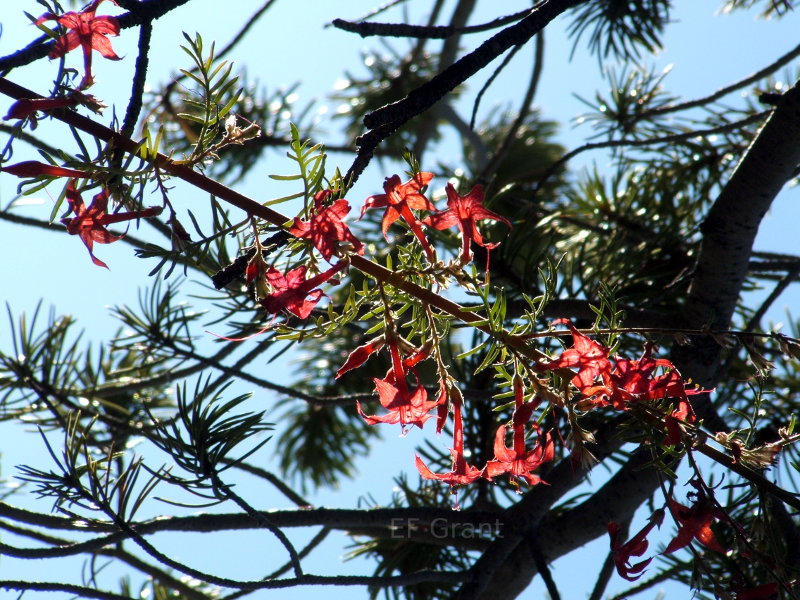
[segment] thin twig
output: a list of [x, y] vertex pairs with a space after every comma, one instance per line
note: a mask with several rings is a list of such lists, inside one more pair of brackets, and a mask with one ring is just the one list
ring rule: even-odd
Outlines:
[[701, 137], [733, 131], [759, 121], [768, 116], [773, 111], [765, 110], [736, 121], [715, 127], [645, 139], [626, 139], [587, 143], [572, 150], [564, 155], [552, 164], [538, 182], [533, 194], [536, 195], [542, 188], [547, 181], [560, 167], [580, 153], [591, 150], [621, 147], [645, 147], [660, 144], [666, 144], [683, 141], [696, 137]]
[[722, 466], [736, 473], [758, 488], [763, 492], [776, 498], [795, 509], [800, 511], [800, 496], [785, 490], [762, 475], [758, 472], [737, 461], [732, 457], [710, 446], [704, 442], [698, 442], [693, 447], [693, 449], [713, 460]]
[[483, 170], [477, 178], [478, 183], [486, 184], [496, 171], [501, 163], [506, 157], [518, 133], [529, 113], [537, 90], [543, 68], [544, 58], [544, 31], [535, 36], [534, 57], [534, 66], [528, 88], [516, 118], [510, 127], [502, 143], [490, 162]]
[[223, 464], [234, 464], [235, 467], [250, 474], [260, 477], [273, 485], [285, 496], [299, 507], [304, 508], [310, 507], [311, 503], [291, 489], [284, 481], [272, 473], [260, 468], [241, 461], [237, 461], [230, 459], [222, 459]]
[[652, 116], [687, 110], [693, 108], [704, 106], [741, 88], [751, 84], [769, 75], [781, 67], [787, 64], [800, 54], [800, 44], [771, 64], [751, 75], [743, 79], [726, 86], [707, 96], [693, 100], [681, 103], [659, 107], [644, 112], [640, 116], [644, 118]]
[[[607, 586], [614, 571], [614, 553], [610, 551], [607, 555], [599, 572], [597, 578], [595, 585], [588, 599], [589, 600], [601, 600]], [[627, 540], [630, 526], [632, 518], [628, 518], [619, 523], [620, 528], [617, 534], [619, 540]]]
[[212, 480], [215, 488], [238, 506], [261, 527], [272, 533], [286, 550], [290, 556], [290, 560], [295, 576], [299, 578], [303, 576], [303, 570], [300, 562], [300, 558], [294, 546], [283, 531], [276, 525], [272, 521], [264, 512], [260, 512], [256, 510], [240, 496], [221, 480], [217, 472], [212, 472]]
[[[51, 155], [58, 155], [59, 149], [52, 146], [41, 140], [37, 137], [25, 131], [18, 125], [11, 126], [4, 123], [0, 123], [0, 131], [9, 135], [16, 139], [23, 141], [40, 150], [42, 150]], [[11, 159], [11, 155], [2, 158], [4, 163]]]
[[330, 23], [335, 27], [352, 33], [356, 33], [363, 37], [375, 36], [431, 39], [445, 39], [457, 34], [468, 34], [486, 31], [518, 21], [531, 13], [531, 9], [525, 9], [516, 13], [495, 19], [486, 23], [470, 26], [456, 26], [452, 25], [434, 26], [421, 26], [400, 23], [396, 24], [371, 22], [365, 21], [354, 22], [341, 19], [335, 19]]
[[560, 600], [561, 596], [546, 560], [539, 547], [537, 540], [537, 536], [532, 535], [527, 537], [528, 546], [530, 550], [537, 568], [545, 584], [550, 600]]
[[476, 123], [477, 113], [484, 95], [488, 90], [496, 79], [516, 55], [523, 46], [521, 44], [513, 47], [503, 59], [500, 64], [492, 73], [480, 89], [476, 95], [473, 105], [469, 124], [470, 128], [474, 128]]
[[745, 330], [753, 330], [759, 327], [761, 320], [772, 305], [796, 278], [800, 272], [800, 263], [797, 263], [789, 269], [752, 316], [746, 325]]

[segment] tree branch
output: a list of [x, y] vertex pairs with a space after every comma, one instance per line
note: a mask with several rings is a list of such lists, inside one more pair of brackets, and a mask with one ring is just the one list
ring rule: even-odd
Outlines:
[[357, 139], [359, 150], [358, 155], [346, 175], [345, 180], [350, 186], [354, 183], [366, 167], [379, 144], [406, 122], [430, 108], [444, 96], [513, 46], [525, 43], [554, 19], [565, 11], [587, 0], [545, 0], [525, 18], [516, 24], [508, 27], [485, 42], [475, 50], [462, 58], [399, 101], [385, 106], [364, 116], [364, 123], [369, 131]]
[[530, 13], [532, 9], [526, 9], [516, 13], [495, 19], [484, 24], [469, 26], [457, 26], [453, 25], [439, 26], [423, 26], [400, 23], [396, 24], [371, 22], [365, 21], [353, 22], [342, 19], [335, 19], [330, 23], [335, 27], [352, 33], [356, 33], [362, 37], [377, 36], [414, 38], [435, 39], [445, 39], [457, 34], [467, 34], [485, 31], [518, 21]]
[[[765, 213], [800, 161], [800, 85], [796, 84], [786, 94], [756, 136], [709, 212], [702, 229], [703, 236], [698, 264], [684, 309], [687, 325], [696, 329], [727, 330], [747, 272], [757, 229]], [[643, 468], [652, 457], [641, 449], [633, 455], [608, 483], [584, 503], [561, 514], [547, 517], [538, 529], [539, 535], [548, 540], [547, 559], [552, 561], [603, 534], [609, 521], [619, 521], [633, 513], [658, 487], [658, 478], [653, 468]], [[505, 556], [498, 568], [473, 573], [469, 585], [462, 588], [462, 597], [515, 597], [526, 587], [537, 571], [536, 564], [526, 545], [517, 543]], [[711, 337], [693, 338], [688, 345], [673, 347], [673, 361], [684, 376], [705, 388], [714, 388], [722, 374], [718, 371], [720, 347]], [[727, 426], [716, 413], [706, 393], [705, 399], [695, 404], [695, 411], [713, 429]], [[539, 511], [539, 507], [529, 506], [527, 511], [517, 510], [520, 518]], [[465, 595], [475, 581], [475, 592]], [[527, 504], [527, 496], [517, 507]]]

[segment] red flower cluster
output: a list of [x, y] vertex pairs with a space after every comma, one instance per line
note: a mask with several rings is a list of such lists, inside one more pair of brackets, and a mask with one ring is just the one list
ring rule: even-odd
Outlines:
[[[572, 333], [573, 347], [564, 351], [556, 360], [538, 365], [538, 370], [578, 369], [571, 382], [578, 390], [582, 398], [577, 405], [586, 410], [609, 405], [619, 410], [628, 410], [636, 403], [671, 398], [676, 402], [676, 407], [665, 420], [667, 430], [664, 442], [668, 445], [678, 444], [681, 440], [680, 423], [694, 423], [695, 417], [687, 396], [703, 393], [708, 390], [689, 388], [673, 364], [667, 359], [655, 359], [651, 357], [652, 347], [648, 344], [639, 360], [620, 358], [612, 363], [608, 356], [608, 349], [598, 342], [587, 337], [566, 320], [555, 321], [566, 324]], [[661, 369], [663, 373], [655, 375], [657, 369]]]
[[[464, 452], [462, 405], [463, 401], [457, 389], [453, 389], [450, 394], [453, 411], [453, 446], [451, 450], [453, 465], [450, 473], [434, 474], [417, 455], [415, 463], [422, 477], [447, 483], [453, 486], [469, 484], [482, 476], [491, 481], [495, 477], [508, 473], [514, 482], [520, 478], [532, 486], [543, 482], [533, 471], [554, 458], [554, 442], [550, 433], [543, 435], [533, 450], [527, 450], [525, 443], [525, 427], [532, 415], [535, 406], [524, 402], [524, 390], [522, 378], [517, 375], [514, 380], [515, 410], [512, 422], [514, 437], [513, 449], [506, 447], [504, 439], [506, 427], [501, 425], [497, 433], [495, 445], [495, 458], [479, 469], [467, 463]], [[422, 426], [432, 417], [431, 410], [439, 409], [437, 432], [442, 430], [446, 416], [448, 386], [441, 381], [439, 397], [434, 401], [428, 400], [428, 392], [421, 384], [413, 369], [416, 364], [429, 356], [426, 349], [412, 349], [405, 360], [401, 354], [401, 345], [408, 349], [412, 347], [396, 334], [393, 321], [387, 312], [387, 325], [385, 334], [353, 350], [337, 373], [337, 377], [364, 364], [370, 355], [386, 346], [389, 350], [392, 366], [384, 379], [374, 379], [381, 404], [389, 411], [385, 416], [366, 415], [359, 402], [356, 409], [368, 424], [384, 423]], [[413, 392], [407, 382], [409, 371], [417, 379]]]
[[450, 472], [442, 474], [436, 474], [431, 471], [419, 456], [415, 456], [415, 464], [422, 478], [444, 482], [452, 486], [465, 485], [472, 483], [483, 475], [484, 471], [468, 464], [464, 452], [462, 406], [462, 400], [459, 394], [454, 394], [453, 401], [454, 420], [453, 429], [453, 446], [451, 453], [453, 466]]
[[368, 197], [361, 211], [362, 217], [369, 208], [386, 208], [382, 221], [382, 231], [385, 238], [389, 227], [400, 218], [404, 220], [423, 248], [429, 261], [435, 262], [435, 252], [422, 230], [420, 221], [412, 211], [417, 210], [435, 211], [436, 209], [422, 192], [434, 176], [431, 172], [419, 172], [408, 182], [401, 184], [399, 175], [386, 178], [383, 187], [385, 193]]
[[460, 196], [449, 182], [445, 189], [448, 199], [448, 208], [430, 215], [421, 220], [411, 211], [416, 210], [437, 211], [422, 191], [430, 182], [434, 175], [428, 172], [420, 172], [407, 182], [401, 184], [399, 175], [394, 175], [386, 179], [383, 186], [385, 193], [368, 197], [362, 209], [361, 216], [370, 208], [386, 208], [382, 222], [382, 230], [385, 237], [389, 227], [399, 219], [404, 220], [425, 251], [427, 259], [432, 263], [436, 260], [435, 251], [422, 230], [422, 224], [441, 230], [456, 226], [460, 230], [462, 241], [460, 261], [464, 265], [472, 260], [470, 243], [474, 242], [488, 250], [495, 248], [498, 244], [485, 243], [475, 223], [480, 220], [489, 220], [502, 221], [511, 228], [511, 223], [503, 217], [483, 207], [483, 187], [477, 184], [466, 196]]
[[524, 479], [529, 485], [535, 485], [543, 481], [534, 473], [541, 465], [554, 460], [554, 443], [550, 431], [542, 438], [539, 427], [534, 423], [534, 427], [539, 435], [539, 440], [536, 446], [530, 451], [526, 450], [525, 437], [525, 426], [530, 419], [536, 406], [531, 403], [524, 403], [524, 391], [522, 378], [517, 374], [512, 382], [515, 396], [515, 410], [512, 418], [513, 440], [513, 448], [508, 448], [505, 444], [505, 438], [506, 426], [502, 425], [498, 428], [494, 446], [495, 460], [489, 461], [484, 468], [484, 476], [491, 481], [493, 477], [506, 473], [510, 475], [512, 483], [516, 484], [516, 478]]
[[619, 534], [621, 527], [617, 522], [611, 522], [607, 525], [611, 543], [611, 550], [616, 569], [621, 576], [629, 581], [635, 581], [642, 575], [644, 570], [652, 560], [652, 557], [631, 565], [631, 556], [640, 557], [646, 552], [649, 545], [646, 537], [654, 527], [662, 523], [664, 514], [661, 509], [652, 515], [648, 524], [627, 542], [621, 543], [619, 539]]
[[490, 220], [501, 221], [511, 228], [511, 223], [505, 218], [487, 209], [483, 205], [484, 195], [482, 186], [477, 185], [465, 196], [459, 196], [452, 184], [448, 183], [445, 189], [447, 196], [448, 209], [444, 211], [426, 217], [423, 222], [439, 230], [457, 226], [461, 233], [462, 241], [462, 247], [460, 261], [465, 264], [472, 260], [471, 241], [489, 250], [495, 248], [498, 244], [485, 243], [477, 227], [477, 220]]

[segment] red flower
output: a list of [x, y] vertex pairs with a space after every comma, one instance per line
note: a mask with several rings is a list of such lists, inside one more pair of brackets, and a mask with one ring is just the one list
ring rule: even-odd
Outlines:
[[123, 235], [116, 236], [110, 233], [105, 227], [107, 225], [145, 217], [152, 217], [160, 214], [162, 207], [150, 207], [143, 210], [112, 214], [107, 214], [108, 191], [104, 189], [93, 197], [92, 203], [86, 208], [81, 196], [75, 188], [74, 181], [70, 180], [67, 185], [66, 197], [75, 218], [62, 218], [61, 222], [65, 225], [69, 234], [78, 235], [86, 246], [95, 265], [108, 268], [107, 264], [95, 257], [93, 253], [93, 242], [108, 244], [123, 239]]
[[74, 107], [80, 103], [79, 97], [71, 96], [70, 97], [48, 98], [22, 99], [15, 102], [10, 108], [8, 113], [3, 119], [23, 119], [28, 117], [39, 111], [44, 111], [67, 107]]
[[[413, 370], [413, 366], [429, 354], [424, 350], [415, 350], [407, 359], [402, 359], [399, 346], [400, 342], [391, 319], [387, 314], [387, 329], [383, 339], [389, 350], [392, 366], [384, 379], [374, 379], [381, 404], [391, 412], [382, 416], [371, 416], [364, 413], [359, 402], [357, 405], [358, 412], [370, 426], [379, 423], [399, 423], [404, 427], [408, 425], [415, 425], [421, 428], [430, 417], [428, 413], [439, 405], [439, 401], [429, 401], [426, 389], [417, 381], [417, 386], [413, 393], [409, 391], [407, 380], [407, 369]], [[360, 366], [379, 345], [374, 339], [370, 344], [365, 345], [357, 357], [351, 356], [345, 364], [360, 361], [356, 366]], [[357, 349], [353, 354], [361, 350]]]
[[459, 195], [452, 184], [448, 182], [446, 189], [448, 209], [431, 215], [424, 219], [423, 223], [439, 230], [457, 226], [461, 232], [462, 246], [460, 261], [466, 265], [472, 258], [470, 243], [472, 241], [488, 250], [495, 248], [498, 244], [485, 243], [477, 227], [477, 220], [490, 220], [501, 221], [511, 228], [511, 223], [505, 218], [483, 207], [484, 194], [482, 185], [475, 185], [469, 193], [463, 197]]
[[726, 550], [717, 541], [710, 526], [718, 514], [712, 499], [701, 491], [696, 493], [689, 493], [697, 497], [696, 502], [689, 508], [670, 498], [669, 505], [673, 516], [679, 525], [677, 534], [664, 551], [665, 555], [683, 548], [696, 539], [708, 548], [724, 554]]
[[525, 426], [531, 417], [534, 407], [531, 403], [525, 404], [523, 398], [524, 391], [521, 378], [515, 375], [513, 384], [514, 388], [516, 406], [512, 420], [513, 436], [513, 448], [508, 448], [505, 443], [505, 426], [501, 425], [497, 431], [494, 447], [495, 459], [487, 463], [484, 472], [484, 477], [491, 481], [493, 477], [506, 473], [510, 474], [513, 484], [519, 478], [523, 479], [530, 485], [535, 485], [544, 482], [532, 472], [554, 458], [554, 443], [550, 433], [545, 434], [544, 439], [540, 436], [539, 441], [533, 450], [526, 451], [525, 438]]
[[659, 510], [652, 515], [648, 524], [626, 543], [621, 544], [618, 538], [621, 527], [617, 522], [611, 522], [607, 525], [611, 544], [611, 550], [616, 568], [619, 575], [629, 581], [634, 581], [641, 577], [643, 570], [652, 562], [652, 557], [631, 565], [631, 556], [640, 557], [646, 552], [649, 544], [646, 538], [649, 533], [656, 525], [660, 526], [663, 519], [663, 511]]
[[468, 464], [464, 455], [463, 432], [463, 424], [461, 412], [461, 402], [457, 395], [453, 395], [453, 405], [454, 409], [453, 446], [451, 453], [453, 461], [453, 467], [449, 473], [439, 474], [432, 473], [419, 456], [415, 456], [415, 464], [422, 477], [426, 479], [446, 482], [452, 486], [471, 484], [482, 475], [482, 471]]
[[343, 199], [336, 200], [329, 206], [324, 206], [324, 202], [331, 194], [330, 190], [325, 190], [317, 193], [314, 198], [314, 210], [308, 222], [295, 218], [288, 232], [299, 238], [309, 238], [317, 249], [327, 261], [339, 251], [339, 242], [349, 242], [358, 254], [363, 254], [363, 244], [352, 233], [346, 224], [342, 220], [351, 208], [348, 202]]
[[389, 411], [385, 416], [365, 415], [360, 405], [357, 401], [357, 411], [368, 424], [373, 425], [380, 423], [408, 425], [415, 425], [421, 429], [425, 422], [432, 416], [430, 412], [438, 406], [438, 401], [429, 401], [426, 389], [419, 383], [413, 393], [409, 392], [406, 381], [395, 380], [394, 374], [390, 371], [384, 379], [374, 379], [381, 405]]
[[421, 222], [412, 212], [412, 210], [423, 210], [434, 211], [435, 208], [420, 190], [430, 182], [434, 175], [429, 172], [420, 172], [412, 179], [401, 185], [399, 175], [386, 178], [383, 185], [385, 193], [368, 197], [361, 211], [361, 218], [369, 208], [386, 208], [382, 222], [382, 231], [385, 237], [389, 227], [401, 217], [405, 220], [412, 232], [417, 238], [425, 251], [428, 258], [432, 263], [435, 259], [435, 252], [422, 231]]
[[[93, 84], [93, 76], [91, 70], [92, 50], [97, 50], [104, 57], [113, 60], [120, 60], [120, 57], [116, 55], [107, 36], [111, 35], [115, 36], [119, 35], [119, 22], [115, 17], [109, 16], [96, 17], [95, 12], [102, 0], [96, 0], [80, 13], [68, 12], [60, 16], [50, 13], [45, 13], [35, 22], [38, 25], [50, 20], [54, 20], [71, 31], [57, 39], [52, 50], [47, 57], [51, 59], [64, 56], [68, 52], [81, 45], [84, 57], [84, 75], [78, 89], [85, 89]], [[115, 5], [115, 0], [109, 0]]]
[[0, 168], [0, 170], [19, 177], [36, 177], [42, 175], [54, 177], [88, 178], [89, 174], [81, 171], [44, 163], [37, 161], [25, 161], [6, 167]]
[[557, 320], [555, 324], [562, 323], [566, 324], [572, 333], [573, 341], [573, 347], [564, 351], [557, 360], [537, 366], [541, 370], [550, 370], [564, 368], [578, 368], [578, 372], [571, 381], [584, 395], [594, 395], [598, 389], [594, 384], [597, 377], [603, 375], [607, 375], [611, 368], [611, 364], [608, 358], [608, 348], [597, 342], [592, 340], [576, 329], [572, 324], [565, 320]]
[[380, 350], [385, 344], [384, 336], [379, 336], [360, 346], [351, 352], [343, 365], [338, 370], [335, 378], [337, 379], [347, 372], [357, 368], [364, 364], [368, 359], [370, 355]]
[[305, 278], [306, 266], [302, 265], [284, 274], [282, 274], [272, 266], [266, 272], [266, 279], [271, 288], [271, 293], [260, 299], [260, 302], [268, 312], [276, 314], [282, 310], [287, 310], [302, 319], [306, 319], [324, 294], [321, 289], [313, 289], [329, 280], [347, 265], [341, 262], [331, 268], [308, 279]]

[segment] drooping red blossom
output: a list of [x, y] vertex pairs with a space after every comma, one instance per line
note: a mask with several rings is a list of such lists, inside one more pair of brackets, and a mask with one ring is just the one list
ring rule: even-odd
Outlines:
[[697, 498], [695, 502], [691, 507], [687, 507], [670, 498], [668, 502], [673, 516], [679, 526], [676, 536], [664, 550], [664, 554], [672, 553], [687, 546], [695, 539], [708, 548], [724, 554], [726, 551], [716, 539], [711, 527], [712, 522], [719, 517], [719, 513], [714, 504], [713, 499], [704, 493], [698, 484], [692, 483], [699, 490], [689, 494]]
[[422, 230], [422, 223], [411, 210], [418, 210], [435, 211], [436, 209], [420, 190], [430, 182], [434, 175], [429, 172], [421, 172], [405, 183], [401, 183], [400, 177], [396, 175], [386, 178], [383, 186], [385, 193], [368, 197], [361, 211], [361, 218], [370, 208], [386, 208], [382, 221], [382, 231], [385, 238], [390, 226], [396, 221], [401, 218], [406, 222], [426, 253], [427, 257], [432, 263], [435, 259], [435, 253], [430, 243]]
[[361, 417], [370, 425], [381, 423], [391, 424], [412, 425], [422, 428], [424, 424], [432, 416], [430, 412], [438, 406], [438, 401], [430, 401], [426, 390], [420, 383], [411, 394], [405, 381], [396, 380], [392, 371], [389, 371], [384, 379], [373, 378], [382, 406], [388, 410], [387, 414], [379, 416], [365, 414], [359, 402], [357, 402], [357, 409]]
[[87, 178], [91, 176], [88, 173], [81, 171], [32, 160], [30, 161], [24, 161], [5, 167], [1, 167], [0, 171], [6, 172], [19, 177], [36, 177], [43, 175], [54, 177]]
[[644, 570], [652, 560], [652, 557], [631, 565], [631, 557], [640, 557], [646, 552], [649, 545], [647, 536], [654, 527], [662, 524], [664, 512], [658, 509], [651, 517], [649, 523], [627, 542], [621, 543], [619, 539], [620, 525], [615, 522], [608, 523], [608, 531], [610, 538], [611, 550], [616, 569], [620, 576], [629, 581], [634, 581], [640, 578]]
[[[359, 402], [357, 405], [358, 412], [370, 426], [379, 423], [399, 423], [404, 427], [408, 425], [415, 425], [421, 428], [432, 415], [428, 413], [438, 406], [439, 400], [429, 401], [427, 391], [417, 380], [417, 385], [412, 393], [409, 389], [407, 379], [408, 369], [415, 375], [412, 367], [429, 354], [423, 349], [416, 349], [404, 360], [401, 355], [400, 348], [401, 339], [396, 333], [392, 319], [387, 312], [387, 327], [383, 337], [385, 343], [389, 350], [391, 367], [384, 379], [373, 379], [381, 404], [390, 412], [383, 416], [365, 415]], [[354, 358], [363, 364], [372, 352]]]
[[112, 214], [107, 214], [108, 192], [105, 188], [93, 197], [92, 203], [86, 207], [79, 192], [75, 188], [74, 180], [69, 180], [66, 191], [66, 198], [75, 217], [62, 218], [61, 222], [65, 225], [69, 234], [78, 235], [86, 246], [95, 265], [108, 268], [107, 264], [93, 255], [93, 242], [108, 244], [122, 239], [124, 235], [114, 235], [105, 228], [106, 225], [142, 218], [156, 216], [162, 211], [162, 207], [150, 207], [143, 210]]
[[[96, 16], [95, 12], [103, 0], [95, 0], [82, 11], [78, 13], [71, 11], [59, 16], [48, 12], [41, 16], [35, 23], [39, 25], [47, 21], [54, 20], [69, 30], [66, 34], [58, 38], [48, 56], [50, 59], [61, 57], [79, 46], [82, 48], [84, 59], [84, 75], [78, 89], [85, 89], [92, 85], [94, 81], [91, 68], [93, 50], [98, 51], [102, 56], [111, 60], [121, 60], [114, 51], [110, 41], [106, 36], [115, 36], [119, 35], [120, 28], [118, 20], [111, 16]], [[108, 0], [112, 3], [116, 5], [115, 0]]]
[[442, 475], [431, 472], [419, 456], [415, 456], [415, 464], [420, 474], [424, 479], [442, 481], [452, 486], [467, 485], [481, 477], [483, 471], [468, 464], [464, 455], [463, 428], [461, 402], [459, 396], [454, 394], [453, 401], [454, 418], [453, 431], [453, 446], [451, 453], [453, 464], [451, 471]]
[[614, 407], [620, 410], [626, 410], [628, 404], [633, 402], [650, 399], [652, 395], [653, 373], [657, 367], [673, 367], [671, 362], [661, 359], [652, 359], [651, 354], [652, 347], [648, 344], [639, 360], [617, 359], [613, 370], [604, 375], [609, 391], [609, 400]]
[[513, 438], [513, 448], [508, 448], [505, 443], [506, 425], [501, 425], [497, 430], [494, 447], [495, 459], [487, 462], [484, 471], [484, 477], [491, 481], [495, 477], [508, 472], [512, 482], [516, 485], [516, 479], [524, 479], [530, 486], [545, 482], [532, 472], [544, 464], [554, 459], [554, 442], [550, 433], [541, 436], [538, 426], [534, 426], [539, 434], [539, 441], [531, 451], [526, 450], [525, 437], [525, 426], [531, 418], [535, 406], [530, 403], [524, 403], [524, 392], [522, 380], [518, 375], [514, 377], [513, 385], [515, 396], [515, 409], [512, 420]]
[[676, 445], [682, 443], [682, 436], [681, 423], [693, 423], [696, 419], [695, 413], [687, 399], [683, 398], [678, 400], [678, 405], [670, 414], [666, 416], [664, 422], [667, 434], [664, 439], [664, 445]]
[[563, 368], [578, 369], [577, 374], [573, 377], [572, 382], [583, 395], [594, 395], [597, 390], [595, 383], [596, 378], [608, 373], [611, 368], [611, 363], [608, 357], [608, 349], [598, 342], [591, 339], [579, 331], [568, 321], [563, 319], [555, 321], [556, 324], [566, 324], [572, 333], [573, 341], [573, 347], [566, 350], [554, 361], [538, 365], [538, 370], [550, 370]]
[[306, 280], [306, 266], [302, 265], [289, 271], [285, 275], [273, 267], [269, 268], [264, 276], [272, 291], [259, 300], [269, 314], [277, 314], [284, 309], [302, 319], [306, 319], [324, 294], [321, 289], [314, 289], [334, 277], [334, 275], [346, 267], [346, 263], [339, 262], [333, 267]]
[[351, 352], [343, 365], [337, 370], [336, 379], [337, 379], [347, 372], [363, 365], [373, 353], [378, 352], [385, 344], [385, 340], [383, 334], [358, 347]]
[[461, 232], [462, 246], [460, 261], [465, 264], [472, 260], [471, 242], [490, 250], [500, 244], [485, 243], [477, 226], [477, 221], [484, 220], [491, 220], [503, 222], [511, 229], [511, 223], [505, 218], [483, 207], [484, 193], [482, 185], [475, 185], [466, 196], [460, 196], [452, 184], [448, 183], [445, 189], [447, 196], [448, 209], [428, 216], [422, 222], [439, 230], [457, 226]]
[[444, 378], [440, 378], [437, 400], [437, 409], [436, 432], [438, 435], [442, 432], [446, 423], [449, 412], [449, 403], [448, 401], [451, 393], [457, 395], [459, 399], [454, 401], [460, 402], [460, 392], [455, 385], [451, 388], [449, 388]]
[[355, 237], [343, 220], [351, 208], [346, 200], [340, 198], [327, 207], [323, 204], [331, 195], [331, 190], [323, 190], [314, 195], [314, 208], [309, 221], [304, 221], [296, 217], [288, 230], [291, 234], [299, 238], [306, 238], [311, 240], [313, 244], [326, 260], [330, 262], [331, 257], [339, 251], [339, 242], [346, 242], [352, 244], [354, 251], [362, 255], [364, 251], [362, 242]]
[[77, 106], [80, 102], [79, 97], [71, 96], [65, 96], [67, 97], [47, 98], [21, 99], [15, 102], [10, 108], [8, 113], [3, 119], [24, 119], [34, 114], [38, 111], [46, 111], [60, 108]]

